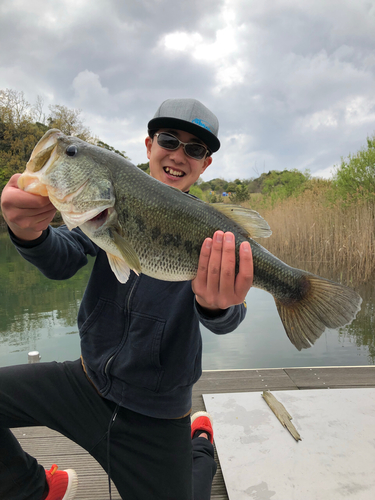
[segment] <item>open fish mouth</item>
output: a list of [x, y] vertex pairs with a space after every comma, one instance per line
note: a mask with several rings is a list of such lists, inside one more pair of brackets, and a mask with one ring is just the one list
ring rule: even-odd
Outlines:
[[98, 183], [92, 174], [92, 165], [85, 164], [83, 168], [79, 160], [85, 156], [85, 151], [89, 145], [74, 137], [67, 137], [56, 129], [50, 129], [38, 143], [32, 153], [24, 173], [18, 178], [18, 186], [29, 193], [42, 196], [48, 196], [53, 205], [59, 210], [65, 223], [70, 230], [87, 223], [91, 229], [96, 230], [106, 223], [110, 214], [109, 208], [113, 207], [115, 203], [113, 186], [110, 180], [105, 179]]
[[47, 185], [43, 180], [45, 173], [55, 162], [58, 158], [57, 149], [58, 141], [58, 137], [63, 135], [59, 130], [53, 129], [46, 133], [44, 137], [40, 140], [34, 149], [28, 162], [25, 171], [18, 180], [18, 184], [19, 188], [32, 194], [43, 196], [50, 196], [50, 195]]
[[107, 221], [110, 215], [113, 211], [113, 209], [106, 208], [98, 214], [90, 219], [87, 220], [85, 224], [89, 224], [94, 230], [99, 228], [103, 226]]
[[94, 231], [105, 226], [108, 221], [112, 215], [115, 211], [113, 207], [104, 207], [106, 208], [101, 207], [100, 209], [96, 208], [83, 212], [77, 212], [73, 210], [69, 211], [65, 209], [61, 211], [63, 219], [69, 230], [78, 226], [84, 228], [90, 229], [90, 232]]
[[102, 222], [107, 219], [108, 215], [108, 209], [105, 209], [96, 216], [89, 220], [88, 222]]

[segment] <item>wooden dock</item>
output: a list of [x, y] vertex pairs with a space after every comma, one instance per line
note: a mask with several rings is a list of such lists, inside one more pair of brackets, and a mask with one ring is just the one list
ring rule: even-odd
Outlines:
[[[205, 409], [202, 394], [263, 391], [318, 389], [353, 388], [375, 387], [375, 366], [362, 366], [358, 367], [332, 367], [239, 370], [217, 371], [205, 371], [193, 390], [193, 412]], [[21, 443], [25, 451], [36, 457], [45, 468], [49, 469], [53, 463], [57, 463], [60, 468], [75, 468], [79, 478], [79, 486], [77, 500], [104, 500], [109, 498], [107, 475], [97, 463], [85, 450], [61, 435], [44, 427], [14, 429], [14, 433]], [[219, 465], [217, 473], [214, 479], [211, 500], [228, 500], [227, 494], [217, 455], [216, 458]], [[112, 500], [121, 499], [113, 485], [112, 490]]]

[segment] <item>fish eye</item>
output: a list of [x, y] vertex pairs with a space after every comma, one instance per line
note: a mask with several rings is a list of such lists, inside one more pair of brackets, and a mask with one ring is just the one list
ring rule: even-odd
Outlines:
[[77, 147], [75, 145], [71, 145], [66, 148], [66, 153], [67, 155], [72, 157], [75, 156], [78, 151]]

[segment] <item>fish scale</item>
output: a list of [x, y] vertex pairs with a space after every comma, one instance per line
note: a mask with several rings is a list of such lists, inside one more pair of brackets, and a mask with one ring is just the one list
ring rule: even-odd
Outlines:
[[162, 280], [173, 281], [192, 280], [196, 275], [201, 246], [207, 237], [212, 237], [216, 230], [233, 232], [236, 242], [236, 274], [239, 268], [239, 248], [242, 242], [249, 241], [252, 250], [254, 267], [253, 286], [271, 293], [288, 337], [297, 349], [309, 348], [318, 339], [326, 328], [338, 328], [351, 322], [359, 311], [362, 299], [353, 289], [287, 265], [253, 239], [270, 236], [271, 232], [267, 223], [254, 211], [238, 206], [223, 204], [211, 205], [153, 179], [120, 155], [84, 142], [74, 137], [68, 137], [54, 129], [48, 131], [36, 145], [24, 172], [18, 180], [19, 187], [31, 193], [47, 196], [60, 212], [68, 228], [80, 227], [82, 231], [107, 253], [110, 266], [120, 282], [124, 283], [128, 280], [131, 270]]

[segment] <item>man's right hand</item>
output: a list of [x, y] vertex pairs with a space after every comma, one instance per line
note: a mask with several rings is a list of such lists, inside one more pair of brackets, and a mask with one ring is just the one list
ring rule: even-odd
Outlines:
[[1, 209], [5, 220], [14, 235], [18, 238], [26, 241], [30, 241], [38, 238], [47, 227], [54, 217], [56, 210], [48, 198], [28, 193], [18, 188], [17, 181], [21, 174], [14, 174], [11, 178], [3, 190], [1, 196]]

